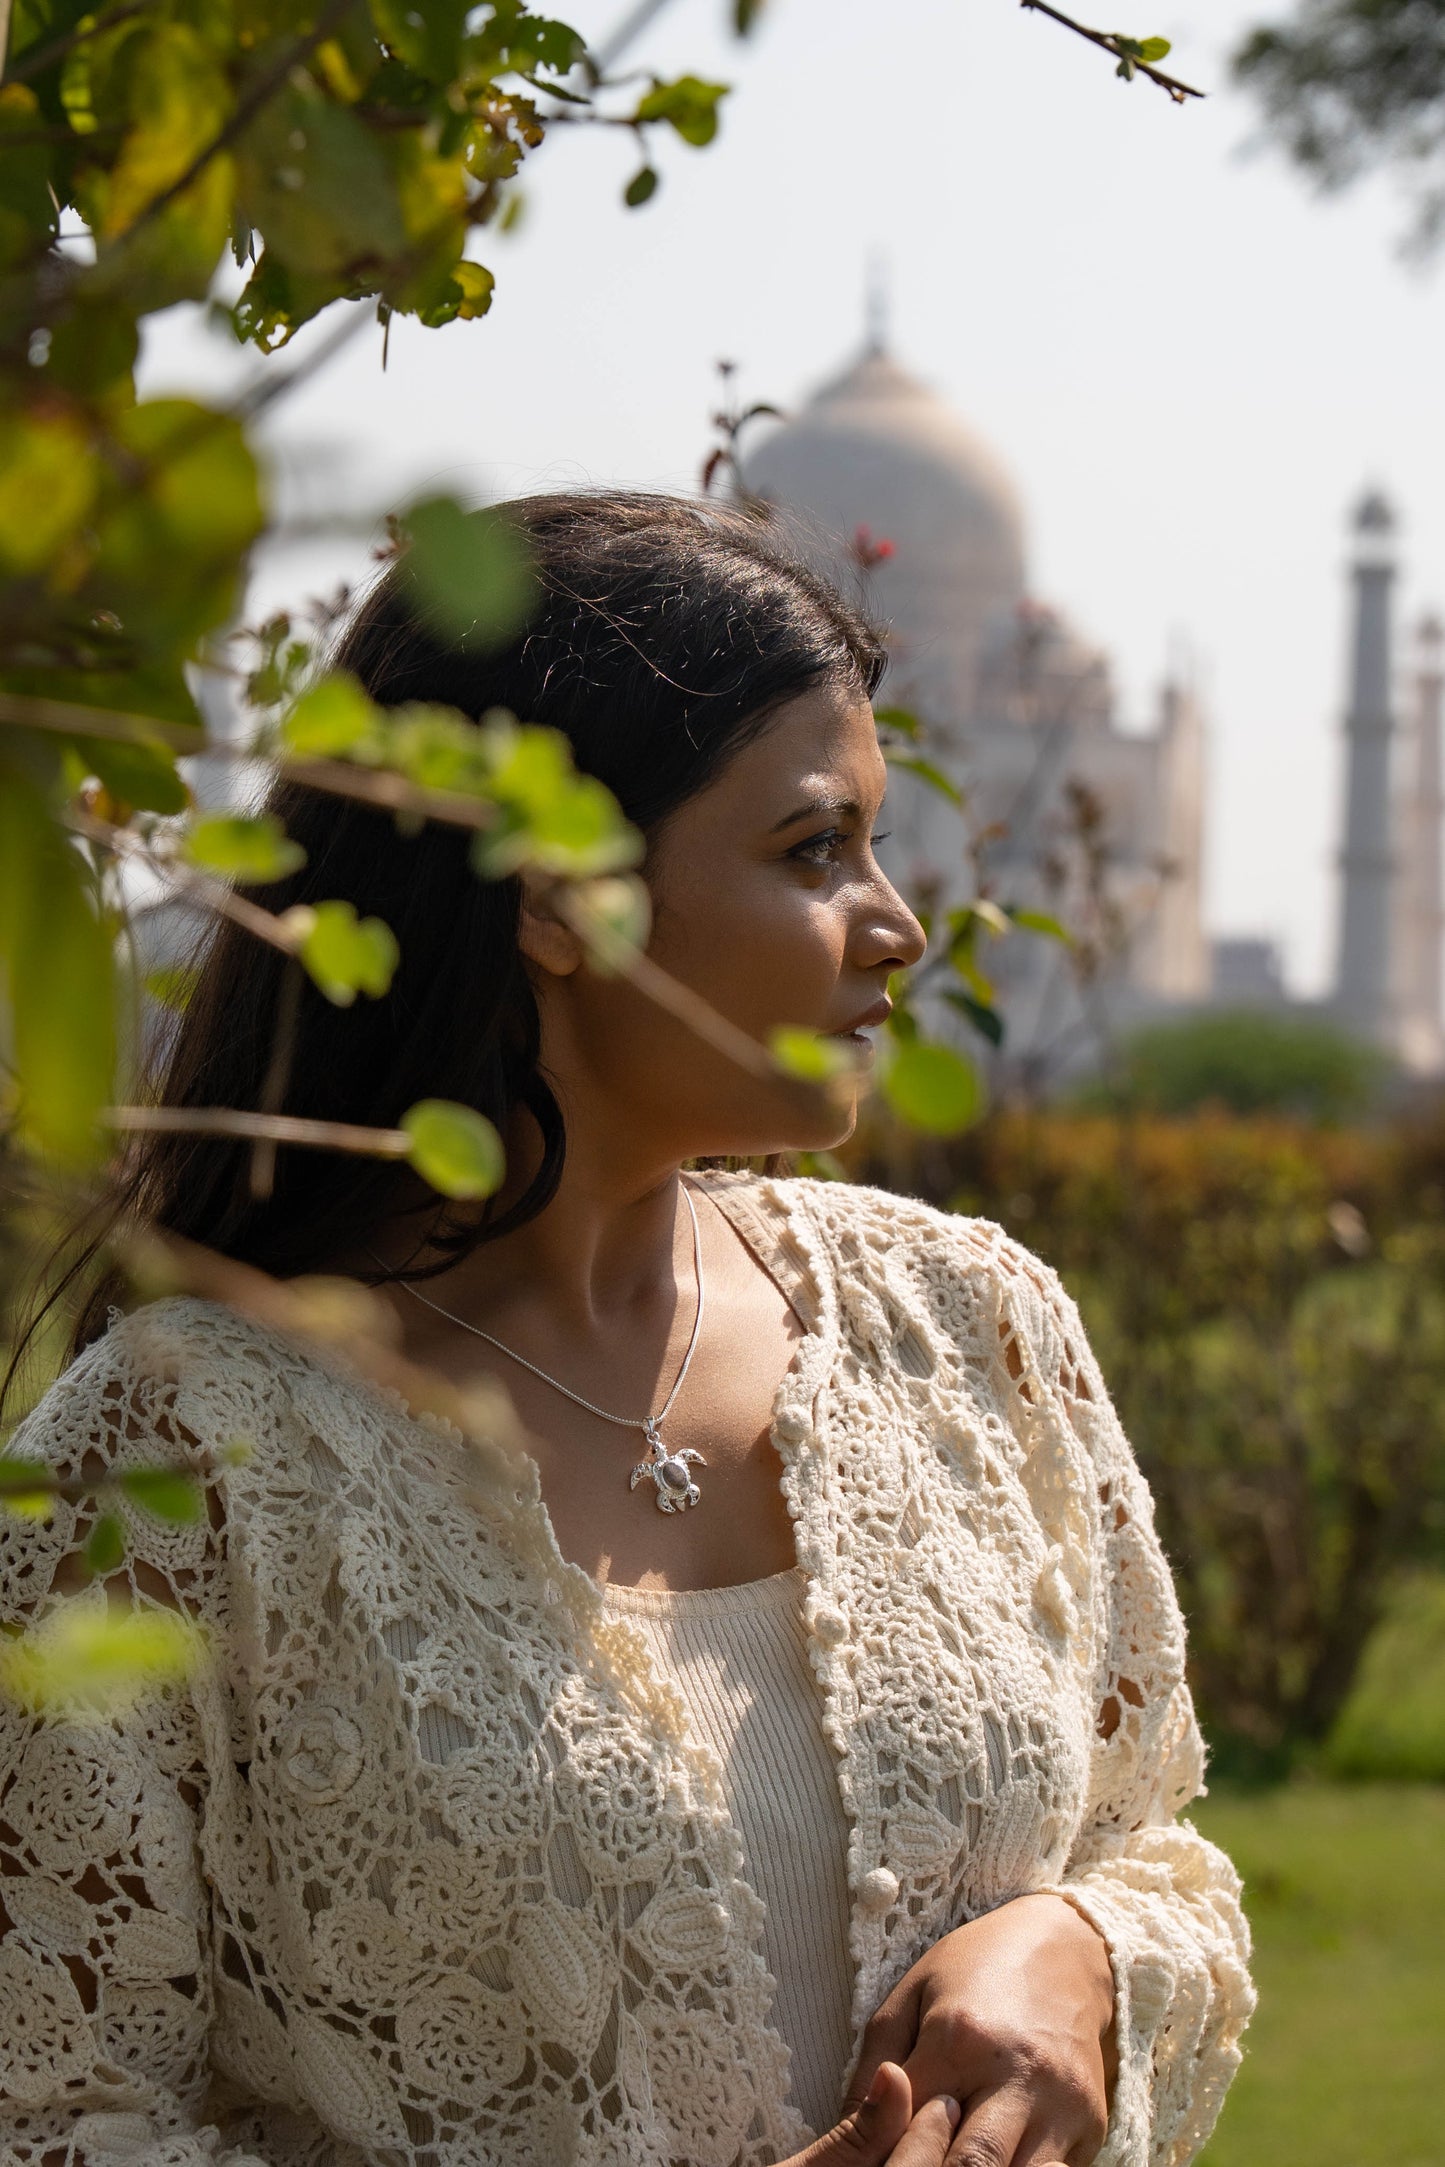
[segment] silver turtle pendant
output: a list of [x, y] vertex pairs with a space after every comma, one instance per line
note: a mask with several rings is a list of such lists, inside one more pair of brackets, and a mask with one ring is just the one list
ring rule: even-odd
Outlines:
[[630, 1488], [635, 1489], [642, 1479], [650, 1476], [656, 1492], [655, 1502], [659, 1510], [671, 1514], [696, 1505], [702, 1493], [689, 1472], [690, 1465], [706, 1466], [705, 1457], [699, 1452], [690, 1448], [671, 1454], [664, 1444], [655, 1418], [650, 1418], [643, 1426], [651, 1456], [635, 1465], [631, 1472]]

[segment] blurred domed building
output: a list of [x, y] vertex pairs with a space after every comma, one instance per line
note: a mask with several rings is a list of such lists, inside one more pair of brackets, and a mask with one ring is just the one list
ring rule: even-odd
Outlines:
[[1057, 914], [1084, 936], [1073, 956], [1038, 938], [1015, 936], [996, 944], [988, 965], [1005, 984], [1014, 1052], [1064, 1069], [1090, 1057], [1084, 1014], [1092, 993], [1110, 987], [1110, 1021], [1209, 996], [1210, 958], [1202, 924], [1203, 752], [1199, 708], [1185, 684], [1166, 685], [1153, 727], [1143, 734], [1119, 728], [1107, 657], [1028, 591], [1024, 518], [1016, 489], [996, 456], [937, 395], [900, 366], [875, 330], [860, 359], [754, 446], [741, 464], [746, 491], [771, 503], [799, 550], [858, 600], [888, 636], [891, 660], [881, 704], [908, 710], [924, 725], [922, 751], [965, 796], [964, 815], [912, 773], [896, 772], [890, 790], [890, 871], [945, 906], [983, 889], [998, 902]]

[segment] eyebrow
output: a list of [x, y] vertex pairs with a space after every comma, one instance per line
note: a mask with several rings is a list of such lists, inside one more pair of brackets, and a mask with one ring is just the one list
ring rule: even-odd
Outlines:
[[840, 799], [814, 798], [793, 810], [769, 829], [768, 834], [776, 834], [804, 818], [825, 815], [839, 815], [855, 819], [861, 817], [862, 808], [858, 801], [846, 798]]

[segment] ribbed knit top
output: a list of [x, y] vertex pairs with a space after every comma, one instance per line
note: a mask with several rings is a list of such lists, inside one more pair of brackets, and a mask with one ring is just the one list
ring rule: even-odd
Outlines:
[[641, 1631], [656, 1669], [677, 1689], [696, 1742], [711, 1747], [721, 1764], [724, 1794], [745, 1846], [747, 1872], [766, 1909], [763, 1936], [765, 1960], [777, 1984], [771, 2020], [791, 2052], [791, 2098], [816, 2133], [836, 2121], [849, 2050], [853, 1968], [848, 1945], [847, 1819], [839, 1793], [835, 1755], [825, 1738], [802, 1612], [807, 1580], [795, 1568], [742, 1585], [693, 1592], [608, 1587], [605, 1606]]

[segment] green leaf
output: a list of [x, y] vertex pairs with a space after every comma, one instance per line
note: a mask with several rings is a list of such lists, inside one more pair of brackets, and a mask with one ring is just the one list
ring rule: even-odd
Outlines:
[[485, 266], [463, 257], [437, 280], [434, 288], [425, 300], [418, 298], [415, 312], [422, 323], [431, 329], [455, 320], [474, 320], [486, 314], [491, 306], [495, 289], [495, 275]]
[[890, 731], [910, 741], [917, 741], [923, 732], [920, 718], [911, 710], [896, 706], [875, 709], [874, 716], [877, 729]]
[[482, 798], [492, 797], [491, 777], [496, 763], [493, 731], [470, 721], [454, 709], [417, 702], [408, 704], [392, 712], [387, 751], [387, 762], [407, 780], [423, 788]]
[[0, 1454], [0, 1510], [20, 1519], [44, 1522], [52, 1517], [57, 1502], [52, 1470], [43, 1462]]
[[1072, 945], [1072, 935], [1059, 919], [1047, 913], [1019, 906], [1009, 905], [1004, 907], [1005, 915], [1017, 927], [1058, 941], [1067, 945]]
[[959, 989], [947, 989], [942, 997], [963, 1014], [989, 1043], [996, 1047], [1002, 1044], [1005, 1031], [1004, 1020], [996, 1008]]
[[946, 799], [955, 807], [961, 809], [964, 803], [963, 792], [934, 762], [917, 754], [901, 754], [885, 748], [885, 757], [889, 766], [915, 775], [929, 788]]
[[53, 1493], [45, 1490], [28, 1491], [18, 1489], [0, 1491], [0, 1516], [7, 1514], [22, 1520], [46, 1523], [53, 1516], [56, 1500]]
[[81, 1164], [97, 1156], [104, 1142], [95, 1117], [111, 1096], [116, 1052], [116, 991], [114, 957], [84, 862], [56, 828], [44, 796], [19, 769], [0, 766], [0, 991], [8, 980], [10, 1035], [8, 1054], [17, 1085], [17, 1127], [24, 1140], [67, 1164]]
[[978, 897], [968, 906], [977, 922], [994, 935], [1005, 935], [1010, 929], [1010, 918], [1004, 909], [988, 898]]
[[735, 32], [740, 37], [748, 36], [762, 15], [767, 0], [733, 0], [733, 19]]
[[401, 1126], [412, 1139], [410, 1163], [439, 1193], [455, 1199], [480, 1199], [492, 1195], [500, 1186], [505, 1174], [505, 1155], [501, 1139], [492, 1123], [472, 1108], [454, 1102], [434, 1099], [420, 1101], [403, 1116]]
[[297, 937], [296, 954], [326, 999], [341, 1007], [352, 1005], [359, 991], [374, 999], [386, 995], [400, 959], [400, 949], [391, 928], [377, 916], [359, 920], [354, 906], [347, 900], [327, 900], [315, 906], [297, 906], [285, 915], [285, 924]]
[[125, 485], [97, 512], [94, 577], [131, 638], [176, 642], [186, 649], [202, 632], [228, 617], [236, 602], [246, 550], [265, 522], [257, 467], [239, 420], [183, 399], [146, 400], [115, 417], [115, 463], [126, 472]]
[[918, 1040], [897, 1049], [883, 1072], [882, 1087], [887, 1101], [904, 1120], [930, 1134], [949, 1136], [960, 1133], [977, 1119], [982, 1107], [982, 1091], [977, 1071], [967, 1059], [953, 1049], [936, 1042]]
[[856, 1063], [852, 1052], [838, 1040], [801, 1027], [779, 1026], [769, 1034], [769, 1049], [776, 1067], [784, 1074], [799, 1081], [814, 1084], [825, 1084], [855, 1069]]
[[634, 954], [645, 946], [651, 927], [651, 898], [645, 883], [635, 874], [616, 874], [574, 883], [569, 894], [574, 908], [580, 912], [585, 926], [589, 960], [594, 970], [604, 975], [617, 971]]
[[115, 1571], [125, 1556], [125, 1540], [121, 1522], [114, 1513], [102, 1513], [96, 1520], [85, 1545], [83, 1555], [85, 1566], [92, 1575], [103, 1576]]
[[54, 325], [45, 372], [46, 380], [86, 398], [112, 395], [129, 404], [130, 382], [140, 344], [134, 312], [121, 301], [78, 295], [74, 307]]
[[77, 417], [62, 413], [33, 414], [21, 409], [0, 417], [0, 566], [18, 576], [32, 576], [53, 568], [52, 561], [88, 514], [96, 495], [98, 474], [89, 434]]
[[522, 725], [499, 713], [472, 736], [489, 768], [484, 789], [500, 810], [498, 825], [474, 838], [472, 858], [476, 870], [485, 878], [504, 878], [526, 867], [578, 878], [626, 870], [640, 861], [645, 846], [639, 833], [627, 822], [611, 793], [597, 779], [576, 774], [569, 742], [559, 731]]
[[184, 1013], [199, 987], [201, 973], [195, 966], [179, 964], [159, 968], [147, 974], [143, 981], [145, 993], [161, 1006], [179, 1014]]
[[1154, 36], [1143, 40], [1139, 47], [1139, 57], [1148, 64], [1155, 64], [1167, 57], [1172, 49], [1171, 41], [1165, 37]]
[[484, 650], [504, 646], [523, 629], [538, 599], [535, 576], [524, 540], [510, 520], [490, 509], [466, 510], [454, 498], [438, 497], [413, 506], [402, 523], [410, 537], [408, 563], [423, 610], [444, 637], [470, 649]]
[[305, 849], [287, 836], [280, 820], [272, 814], [245, 815], [216, 812], [198, 817], [186, 838], [184, 854], [191, 864], [214, 875], [246, 884], [263, 885], [286, 878], [306, 863]]
[[0, 1694], [26, 1707], [50, 1713], [81, 1711], [104, 1717], [120, 1716], [159, 1686], [186, 1679], [203, 1659], [207, 1643], [198, 1626], [169, 1610], [112, 1611], [74, 1600], [63, 1603], [45, 1621], [24, 1634], [0, 1636]]
[[655, 78], [652, 90], [642, 97], [632, 117], [636, 123], [663, 122], [671, 125], [682, 140], [696, 147], [702, 147], [714, 140], [719, 124], [718, 105], [730, 86], [705, 81], [689, 73], [670, 82]]
[[649, 201], [659, 185], [659, 175], [651, 165], [644, 165], [633, 176], [624, 190], [624, 201], [629, 208], [637, 208]]
[[242, 201], [251, 223], [265, 236], [266, 251], [295, 278], [324, 280], [330, 292], [350, 286], [349, 270], [362, 264], [375, 270], [402, 255], [407, 245], [406, 225], [394, 171], [382, 141], [353, 110], [330, 99], [295, 77], [285, 92], [272, 99], [241, 140]]
[[299, 759], [351, 758], [363, 761], [383, 757], [386, 747], [385, 716], [352, 675], [339, 671], [328, 675], [302, 695], [281, 726], [281, 740], [286, 751]]
[[182, 1471], [163, 1468], [132, 1468], [122, 1473], [119, 1479], [122, 1490], [132, 1501], [154, 1517], [170, 1524], [192, 1524], [200, 1519], [202, 1507], [199, 1485], [193, 1477]]
[[[182, 22], [149, 22], [125, 50], [124, 88], [130, 126], [103, 188], [102, 234], [121, 234], [191, 167], [196, 157], [212, 143], [229, 115], [233, 98], [224, 72], [197, 31]], [[211, 161], [229, 181], [229, 160]]]
[[893, 993], [894, 1006], [885, 1026], [891, 1038], [900, 1043], [910, 1043], [919, 1036], [919, 1027], [915, 1013], [907, 1001], [898, 994]]
[[80, 737], [73, 742], [85, 774], [95, 776], [120, 806], [171, 816], [184, 812], [192, 800], [186, 784], [178, 770], [176, 755], [164, 747]]
[[506, 822], [496, 831], [477, 834], [472, 849], [473, 864], [484, 878], [503, 878], [525, 868], [577, 878], [630, 868], [643, 856], [642, 838], [626, 821], [610, 792], [593, 777], [578, 777], [550, 803], [533, 808], [509, 807]]
[[433, 84], [450, 85], [459, 71], [463, 33], [473, 0], [371, 0], [371, 15], [384, 45]]

